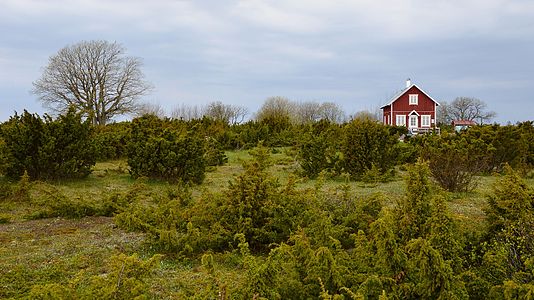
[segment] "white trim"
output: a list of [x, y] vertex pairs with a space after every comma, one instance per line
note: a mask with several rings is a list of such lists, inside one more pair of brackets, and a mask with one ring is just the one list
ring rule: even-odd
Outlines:
[[418, 112], [416, 110], [412, 110], [408, 115], [413, 115], [414, 114], [418, 116], [420, 116]]
[[[409, 117], [408, 124], [408, 128], [416, 128], [420, 127], [418, 126], [419, 121], [418, 120], [419, 116], [417, 115], [410, 115]], [[415, 120], [415, 125], [412, 125], [412, 120]]]
[[[421, 127], [430, 127], [431, 125], [431, 115], [421, 115]], [[427, 122], [424, 121], [426, 120]]]
[[391, 105], [403, 95], [409, 90], [413, 87], [415, 87], [424, 94], [431, 100], [437, 105], [435, 106], [440, 106], [440, 104], [427, 93], [418, 86], [415, 84], [413, 84], [408, 87], [404, 89], [398, 93], [392, 98], [391, 98], [389, 102], [381, 107], [380, 108], [382, 109], [386, 107]]
[[[398, 126], [406, 126], [406, 115], [402, 115], [398, 114], [397, 116], [396, 114], [395, 125]], [[400, 123], [399, 121], [400, 119]]]
[[407, 95], [409, 96], [409, 105], [418, 105], [418, 98], [419, 94], [411, 94]]

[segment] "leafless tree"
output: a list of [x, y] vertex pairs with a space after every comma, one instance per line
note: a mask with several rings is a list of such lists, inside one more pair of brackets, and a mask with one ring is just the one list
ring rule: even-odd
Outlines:
[[204, 113], [205, 115], [214, 119], [223, 121], [225, 123], [234, 125], [243, 122], [245, 118], [248, 113], [248, 111], [246, 107], [236, 105], [224, 104], [220, 101], [216, 101], [209, 104], [207, 106]]
[[378, 121], [375, 114], [374, 113], [367, 110], [362, 110], [364, 111], [359, 111], [352, 116], [353, 121], [354, 120], [358, 119], [359, 120], [367, 120]]
[[190, 105], [182, 103], [181, 105], [174, 108], [171, 114], [171, 117], [175, 119], [181, 119], [187, 121], [189, 121], [195, 119], [199, 119], [203, 117], [205, 109], [205, 107], [197, 105]]
[[242, 123], [245, 119], [249, 113], [248, 107], [236, 105], [232, 105], [231, 108], [233, 113], [230, 119], [230, 124], [234, 124], [233, 125]]
[[486, 111], [487, 107], [486, 103], [476, 98], [468, 97], [458, 97], [450, 103], [442, 102], [439, 108], [438, 115], [438, 121], [447, 124], [451, 123], [454, 120], [465, 120], [474, 121], [480, 124], [491, 121], [496, 115], [496, 113], [492, 111]]
[[262, 106], [259, 110], [256, 115], [256, 119], [260, 121], [272, 117], [288, 117], [291, 121], [295, 122], [295, 103], [287, 98], [279, 96], [267, 98]]
[[327, 120], [336, 123], [343, 123], [346, 119], [345, 113], [341, 107], [335, 103], [329, 102], [320, 103], [315, 101], [310, 101], [298, 103], [292, 101], [284, 97], [277, 96], [268, 98], [256, 114], [256, 120], [262, 120], [269, 117], [287, 117], [292, 123], [306, 123], [315, 122], [321, 120]]
[[320, 118], [335, 123], [342, 123], [346, 120], [346, 116], [345, 113], [341, 107], [337, 104], [333, 102], [325, 102], [321, 104], [320, 111]]
[[142, 116], [147, 114], [152, 115], [154, 115], [160, 118], [164, 118], [166, 114], [164, 108], [158, 103], [143, 103], [139, 105], [138, 105], [136, 110], [135, 113], [136, 116]]
[[147, 83], [141, 70], [141, 62], [139, 58], [125, 56], [125, 49], [119, 44], [115, 42], [111, 43], [106, 41], [83, 41], [63, 48], [56, 54], [50, 57], [48, 64], [45, 68], [41, 78], [34, 82], [32, 92], [37, 95], [43, 104], [56, 112], [63, 112], [72, 106], [84, 113], [91, 119], [93, 124], [105, 124], [115, 116], [135, 112], [137, 100], [151, 89], [151, 85]]
[[297, 121], [300, 123], [310, 123], [315, 122], [321, 119], [321, 104], [315, 101], [309, 101], [305, 102], [302, 102], [295, 105], [296, 111], [295, 110]]

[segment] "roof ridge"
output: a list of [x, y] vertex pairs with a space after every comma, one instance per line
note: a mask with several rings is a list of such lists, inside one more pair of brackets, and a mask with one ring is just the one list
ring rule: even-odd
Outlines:
[[433, 101], [439, 106], [441, 104], [435, 100], [427, 93], [422, 89], [414, 83], [411, 84], [411, 85], [402, 90], [393, 97], [392, 97], [388, 103], [380, 107], [382, 109], [388, 106], [389, 106], [404, 94], [413, 87], [415, 87]]

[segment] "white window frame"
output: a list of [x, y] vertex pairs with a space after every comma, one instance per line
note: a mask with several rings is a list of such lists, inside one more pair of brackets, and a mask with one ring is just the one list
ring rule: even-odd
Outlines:
[[421, 115], [421, 127], [430, 127], [431, 125], [431, 115]]
[[406, 115], [398, 115], [400, 114], [396, 115], [396, 120], [395, 125], [398, 126], [406, 126]]
[[[410, 115], [409, 120], [409, 126], [407, 127], [412, 128], [418, 128], [418, 116], [414, 114], [412, 115]], [[415, 120], [414, 124], [412, 124], [412, 121]]]
[[409, 105], [418, 105], [418, 94], [409, 94]]

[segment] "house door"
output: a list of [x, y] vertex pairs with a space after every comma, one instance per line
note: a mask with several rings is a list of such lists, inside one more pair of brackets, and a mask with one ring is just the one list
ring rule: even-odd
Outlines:
[[418, 125], [418, 116], [414, 114], [409, 116], [409, 128], [416, 128], [420, 127]]

